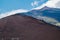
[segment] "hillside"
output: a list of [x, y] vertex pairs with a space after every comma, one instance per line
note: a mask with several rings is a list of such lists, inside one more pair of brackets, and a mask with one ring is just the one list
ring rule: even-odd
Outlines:
[[10, 16], [9, 16], [2, 19], [0, 19], [0, 40], [3, 40], [1, 39], [6, 40], [13, 40], [11, 39], [15, 40], [13, 39], [18, 40], [60, 40], [60, 31], [57, 30], [55, 26], [47, 24], [44, 22], [40, 20], [38, 20], [32, 17], [18, 14]]

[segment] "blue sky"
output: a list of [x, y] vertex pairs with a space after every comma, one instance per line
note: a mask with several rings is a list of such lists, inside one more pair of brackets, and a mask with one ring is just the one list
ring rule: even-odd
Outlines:
[[[46, 2], [48, 0], [0, 0], [0, 13], [7, 12], [13, 10], [21, 9], [25, 9], [29, 10], [35, 7], [37, 7]], [[37, 2], [38, 5], [36, 5]], [[33, 5], [31, 5], [32, 3]], [[34, 3], [35, 3], [36, 4], [34, 4]]]

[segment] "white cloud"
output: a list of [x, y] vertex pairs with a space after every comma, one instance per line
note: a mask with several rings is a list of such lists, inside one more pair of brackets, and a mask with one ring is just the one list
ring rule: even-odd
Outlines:
[[0, 19], [8, 16], [13, 15], [17, 13], [28, 12], [28, 10], [20, 9], [16, 10], [13, 10], [9, 12], [3, 13], [0, 14]]
[[47, 23], [58, 26], [60, 26], [60, 22], [57, 20], [53, 18], [44, 16], [36, 16], [38, 17], [34, 17], [41, 20], [43, 20]]
[[55, 4], [56, 6], [56, 7], [60, 8], [60, 1]]
[[[49, 7], [56, 8], [60, 8], [60, 3], [59, 1], [60, 1], [60, 0], [48, 0], [50, 1], [48, 1], [40, 6], [36, 8], [32, 8], [35, 9], [40, 9], [46, 6]], [[58, 2], [59, 2], [59, 3], [58, 3]]]
[[46, 5], [46, 6], [50, 7], [57, 8], [59, 7], [56, 7], [56, 2], [57, 4], [60, 0], [51, 0], [47, 2]]
[[35, 1], [31, 3], [31, 7], [32, 6], [35, 7], [33, 6], [38, 6], [39, 1]]
[[55, 25], [60, 27], [60, 23], [56, 23]]

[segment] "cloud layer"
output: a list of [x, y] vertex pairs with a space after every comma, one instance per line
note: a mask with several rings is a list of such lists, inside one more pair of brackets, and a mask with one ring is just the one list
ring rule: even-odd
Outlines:
[[31, 7], [32, 6], [35, 7], [33, 6], [38, 6], [39, 1], [35, 1], [31, 3]]
[[42, 20], [43, 20], [47, 23], [58, 26], [60, 26], [60, 22], [57, 20], [53, 18], [44, 16], [36, 16], [35, 18]]
[[55, 4], [56, 6], [56, 7], [60, 8], [60, 1]]
[[16, 10], [13, 10], [9, 12], [3, 13], [0, 14], [0, 19], [5, 17], [13, 15], [17, 13], [28, 12], [28, 10], [20, 9]]
[[46, 6], [49, 7], [56, 8], [60, 8], [60, 0], [50, 0], [40, 6], [36, 8], [32, 8], [35, 9], [40, 9]]

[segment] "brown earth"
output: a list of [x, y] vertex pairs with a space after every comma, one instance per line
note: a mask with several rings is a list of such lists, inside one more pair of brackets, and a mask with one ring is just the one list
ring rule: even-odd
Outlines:
[[18, 15], [14, 15], [1, 19], [0, 20], [0, 40], [60, 40], [60, 31], [58, 31], [55, 27], [55, 26], [50, 25], [36, 19], [31, 17]]

